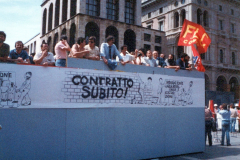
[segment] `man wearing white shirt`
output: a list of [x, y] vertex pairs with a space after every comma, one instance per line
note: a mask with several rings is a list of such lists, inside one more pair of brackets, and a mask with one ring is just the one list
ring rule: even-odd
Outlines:
[[55, 61], [52, 53], [50, 52], [48, 52], [48, 44], [44, 42], [41, 45], [41, 52], [37, 53], [34, 57], [33, 61], [34, 61], [36, 65], [50, 66], [54, 66], [55, 65]]
[[[134, 56], [128, 53], [127, 49], [127, 45], [123, 45], [121, 48], [121, 52], [120, 55], [122, 56], [124, 64], [128, 63], [133, 64], [135, 64], [131, 61], [133, 61], [137, 58], [134, 58], [138, 56], [135, 56]], [[119, 61], [119, 59], [120, 58], [116, 57], [116, 61]], [[139, 51], [135, 50], [135, 55], [137, 55], [137, 52]]]
[[147, 57], [144, 57], [144, 61], [142, 63], [147, 66], [156, 67], [158, 66], [156, 61], [157, 60], [153, 59], [151, 50], [148, 50], [147, 53]]

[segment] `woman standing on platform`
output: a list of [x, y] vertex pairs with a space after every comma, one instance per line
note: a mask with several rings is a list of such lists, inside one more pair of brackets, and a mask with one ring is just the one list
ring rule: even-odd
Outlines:
[[228, 110], [227, 105], [228, 104], [224, 104], [222, 105], [223, 109], [224, 110], [220, 110], [219, 113], [221, 116], [222, 114], [222, 136], [221, 145], [224, 145], [225, 132], [226, 134], [227, 146], [231, 146], [230, 141], [229, 130], [230, 132], [230, 118], [231, 112]]

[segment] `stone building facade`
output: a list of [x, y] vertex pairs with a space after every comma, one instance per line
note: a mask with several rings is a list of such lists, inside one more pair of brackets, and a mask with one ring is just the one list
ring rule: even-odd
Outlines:
[[[183, 51], [191, 56], [192, 52], [190, 47], [177, 46], [178, 40], [182, 27], [183, 22], [185, 18], [191, 21], [202, 25], [211, 38], [211, 43], [207, 52], [201, 55], [204, 65], [206, 69], [205, 76], [206, 91], [235, 92], [235, 99], [239, 99], [240, 67], [240, 46], [238, 45], [240, 41], [240, 2], [237, 0], [167, 0], [169, 1], [161, 0], [142, 0], [142, 26], [156, 30], [164, 31], [166, 34], [166, 42], [167, 48], [164, 52], [165, 54], [174, 53], [177, 58]], [[221, 100], [215, 97], [219, 103]]]
[[[134, 51], [137, 47], [137, 49], [145, 47], [145, 48], [156, 49], [160, 52], [164, 49], [165, 45], [163, 44], [165, 43], [164, 39], [165, 33], [160, 31], [145, 28], [141, 26], [141, 1], [133, 0], [44, 0], [41, 6], [42, 8], [42, 27], [40, 35], [42, 41], [44, 41], [48, 43], [50, 47], [50, 51], [54, 53], [54, 48], [55, 44], [59, 41], [60, 36], [64, 34], [68, 36], [68, 40], [71, 47], [75, 42], [78, 37], [85, 37], [96, 36], [97, 40], [95, 45], [99, 46], [103, 43], [108, 35], [113, 35], [115, 38], [115, 43], [119, 50], [123, 44], [129, 45], [128, 46], [129, 51]], [[148, 38], [144, 41], [144, 36]]]

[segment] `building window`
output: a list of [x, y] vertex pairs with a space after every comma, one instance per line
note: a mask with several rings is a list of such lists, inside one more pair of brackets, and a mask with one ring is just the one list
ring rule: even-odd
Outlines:
[[159, 43], [160, 44], [162, 39], [161, 36], [155, 36], [155, 43]]
[[155, 46], [155, 51], [158, 51], [159, 56], [162, 52], [162, 48], [159, 46]]
[[151, 39], [151, 34], [144, 33], [144, 41], [150, 41]]
[[201, 0], [197, 0], [198, 3], [201, 4]]
[[201, 54], [200, 55], [201, 59], [204, 60], [205, 60], [205, 54], [207, 53], [203, 53]]
[[177, 0], [174, 4], [175, 8], [176, 7], [178, 6], [178, 2]]
[[159, 23], [159, 29], [160, 31], [164, 31], [164, 23], [165, 22], [161, 21]]
[[163, 8], [161, 8], [163, 7], [159, 8], [159, 14], [163, 13]]
[[125, 22], [130, 24], [134, 24], [134, 15], [135, 5], [135, 1], [131, 0], [126, 0], [125, 3]]
[[60, 0], [56, 0], [55, 9], [55, 25], [54, 23], [55, 27], [59, 25], [59, 20], [60, 6]]
[[200, 24], [201, 26], [201, 19], [202, 13], [201, 9], [198, 9], [197, 12], [197, 24]]
[[203, 18], [203, 25], [206, 27], [208, 27], [208, 12], [206, 11], [204, 11]]
[[62, 3], [62, 11], [65, 11], [63, 12], [62, 13], [62, 22], [66, 21], [68, 17], [67, 16], [68, 4], [68, 0], [63, 0]]
[[48, 31], [52, 30], [52, 26], [53, 14], [53, 5], [52, 2], [49, 8], [49, 12], [48, 21]]
[[223, 63], [224, 61], [224, 54], [222, 49], [220, 49], [220, 63]]
[[186, 18], [186, 12], [184, 8], [181, 12], [181, 25], [183, 25], [184, 21]]
[[234, 24], [231, 24], [231, 33], [235, 33], [235, 31]]
[[151, 46], [147, 44], [144, 44], [144, 49], [147, 53], [148, 50], [151, 50]]
[[42, 34], [43, 36], [46, 32], [46, 27], [47, 15], [47, 11], [45, 8], [44, 10], [42, 24]]
[[235, 58], [236, 60], [235, 54], [236, 53], [232, 52], [232, 65], [236, 65], [236, 61]]
[[149, 29], [152, 29], [152, 24], [147, 24], [147, 28]]
[[116, 20], [118, 20], [119, 6], [119, 1], [117, 0], [107, 0], [107, 19]]
[[234, 11], [235, 10], [231, 9], [231, 15], [234, 15]]
[[87, 0], [86, 3], [86, 14], [93, 16], [99, 16], [100, 15], [99, 10], [100, 12], [100, 4], [99, 0]]
[[219, 20], [219, 29], [222, 30], [223, 30], [223, 20]]
[[222, 7], [223, 6], [219, 5], [219, 11], [222, 11]]
[[176, 12], [174, 14], [174, 26], [175, 28], [179, 27], [179, 14], [180, 13]]
[[148, 18], [151, 18], [151, 12], [148, 13]]
[[70, 13], [70, 17], [75, 16], [73, 15], [77, 15], [76, 14], [77, 0], [71, 0], [70, 4], [71, 2]]
[[184, 4], [185, 2], [185, 0], [181, 0], [181, 4]]
[[208, 2], [205, 0], [204, 3], [205, 6], [208, 6]]

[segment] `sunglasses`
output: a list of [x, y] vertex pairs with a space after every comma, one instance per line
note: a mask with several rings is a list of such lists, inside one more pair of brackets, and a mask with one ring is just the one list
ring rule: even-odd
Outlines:
[[89, 43], [95, 43], [93, 41], [89, 41]]

